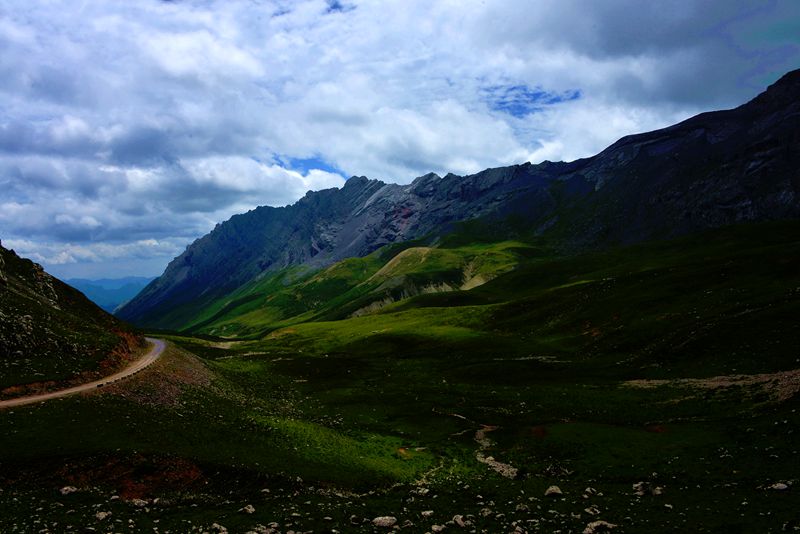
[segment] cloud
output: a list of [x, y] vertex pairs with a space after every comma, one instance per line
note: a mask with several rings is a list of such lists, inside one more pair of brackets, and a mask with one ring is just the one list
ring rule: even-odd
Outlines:
[[225, 78], [242, 76], [247, 77], [255, 77], [263, 74], [262, 66], [257, 59], [247, 51], [226, 39], [221, 38], [207, 31], [194, 31], [174, 34], [166, 32], [150, 35], [143, 44], [154, 63], [160, 67], [167, 75], [179, 78], [186, 78], [208, 84], [214, 84]]
[[[37, 2], [10, 0], [0, 10], [0, 237], [26, 245], [26, 251], [52, 269], [83, 268], [103, 275], [133, 268], [159, 272], [169, 256], [231, 215], [261, 205], [282, 205], [295, 201], [308, 190], [340, 186], [347, 175], [362, 175], [405, 183], [429, 171], [469, 173], [488, 167], [546, 159], [572, 159], [592, 155], [625, 134], [661, 127], [703, 110], [740, 104], [800, 62], [800, 3], [787, 1], [693, 0], [666, 5], [617, 0], [602, 2], [544, 0], [533, 5], [523, 0], [367, 1], [304, 0], [295, 2], [260, 0], [108, 3], [100, 0]], [[169, 248], [142, 245], [154, 241]]]
[[154, 256], [165, 257], [172, 257], [181, 250], [180, 242], [165, 240], [161, 241], [153, 239], [141, 240], [129, 243], [115, 245], [104, 243], [85, 244], [55, 243], [44, 243], [27, 240], [12, 240], [3, 240], [3, 246], [11, 249], [34, 260], [56, 265], [60, 265], [88, 261], [92, 262], [126, 258], [148, 259]]
[[122, 244], [95, 243], [81, 244], [26, 240], [27, 239], [4, 239], [2, 243], [4, 247], [14, 250], [17, 254], [47, 266], [50, 273], [65, 279], [86, 275], [90, 278], [108, 276], [112, 278], [128, 276], [143, 272], [152, 272], [181, 252], [186, 244], [186, 240], [176, 239], [157, 240], [153, 239], [140, 240]]

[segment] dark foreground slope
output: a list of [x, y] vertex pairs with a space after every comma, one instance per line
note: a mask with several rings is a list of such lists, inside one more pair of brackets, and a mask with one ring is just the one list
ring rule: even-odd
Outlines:
[[118, 312], [120, 317], [141, 325], [179, 329], [194, 321], [196, 310], [205, 308], [240, 287], [291, 266], [313, 271], [347, 257], [361, 257], [390, 243], [426, 238], [430, 242], [451, 231], [458, 222], [473, 221], [473, 233], [482, 233], [495, 240], [534, 235], [551, 238], [563, 249], [577, 250], [669, 237], [740, 222], [798, 218], [800, 214], [800, 71], [790, 72], [749, 103], [735, 109], [701, 114], [669, 128], [624, 138], [594, 157], [567, 163], [526, 164], [483, 171], [469, 176], [428, 174], [405, 186], [353, 177], [342, 188], [309, 193], [294, 205], [281, 208], [262, 207], [222, 223], [170, 263], [165, 272]]
[[78, 291], [46, 273], [39, 265], [0, 246], [0, 397], [15, 397], [28, 390], [38, 390], [57, 386], [69, 381], [85, 381], [92, 377], [107, 374], [124, 362], [143, 341], [125, 325], [99, 308]]

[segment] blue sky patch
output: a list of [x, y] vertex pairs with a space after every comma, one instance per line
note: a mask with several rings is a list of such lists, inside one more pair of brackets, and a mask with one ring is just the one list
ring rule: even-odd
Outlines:
[[355, 6], [344, 3], [338, 0], [327, 0], [326, 14], [334, 13], [339, 12], [346, 12], [354, 10]]
[[492, 110], [504, 112], [519, 118], [540, 111], [546, 106], [577, 100], [582, 96], [581, 91], [577, 89], [560, 92], [551, 92], [538, 87], [530, 87], [524, 84], [498, 85], [484, 87], [481, 91], [486, 102]]
[[293, 170], [305, 175], [311, 170], [315, 169], [337, 174], [344, 176], [342, 171], [320, 157], [302, 158], [294, 158], [286, 156], [276, 156], [275, 161], [285, 168]]

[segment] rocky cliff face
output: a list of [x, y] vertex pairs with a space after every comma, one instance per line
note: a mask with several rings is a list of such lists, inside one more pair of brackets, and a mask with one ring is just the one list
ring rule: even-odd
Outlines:
[[79, 292], [46, 273], [40, 265], [18, 256], [0, 245], [0, 398], [24, 393], [27, 389], [40, 390], [74, 380], [81, 381], [108, 373], [126, 360], [143, 341], [141, 337], [114, 317], [101, 310]]
[[515, 231], [549, 236], [568, 250], [670, 237], [701, 229], [743, 222], [800, 217], [800, 71], [792, 71], [750, 102], [736, 109], [706, 113], [661, 130], [623, 138], [594, 157], [567, 163], [526, 164], [487, 170], [468, 176], [427, 174], [404, 186], [356, 177], [349, 179], [343, 188], [311, 192], [295, 204], [281, 208], [262, 207], [234, 217], [188, 247], [186, 251], [170, 263], [164, 273], [117, 313], [120, 317], [144, 325], [172, 328], [181, 326], [181, 310], [211, 302], [267, 272], [291, 266], [321, 267], [347, 257], [363, 256], [387, 244], [425, 237], [431, 239], [448, 233], [456, 222], [478, 220], [499, 234]]

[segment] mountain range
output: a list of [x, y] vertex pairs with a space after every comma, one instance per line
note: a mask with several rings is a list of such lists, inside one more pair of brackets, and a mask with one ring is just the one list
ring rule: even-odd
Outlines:
[[551, 244], [561, 252], [570, 253], [677, 236], [701, 230], [750, 221], [800, 218], [800, 70], [788, 73], [748, 103], [734, 109], [704, 113], [664, 129], [624, 137], [595, 156], [570, 162], [547, 162], [489, 169], [467, 176], [426, 174], [407, 185], [389, 184], [364, 177], [351, 177], [342, 188], [310, 192], [293, 205], [277, 208], [262, 206], [217, 225], [210, 233], [195, 241], [138, 295], [118, 310], [118, 317], [144, 327], [185, 329], [197, 324], [230, 295], [280, 274], [283, 287], [344, 259], [364, 257], [387, 246], [402, 244], [435, 245], [454, 233], [465, 232], [477, 240], [532, 239]]

